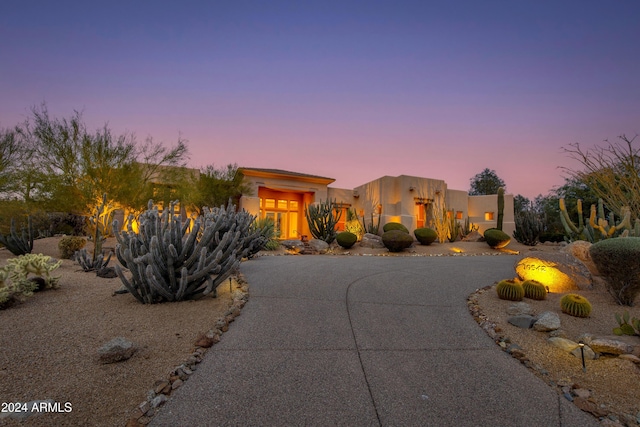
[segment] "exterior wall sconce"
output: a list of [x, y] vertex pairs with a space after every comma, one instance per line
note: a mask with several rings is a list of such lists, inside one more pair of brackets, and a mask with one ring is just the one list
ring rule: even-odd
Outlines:
[[359, 192], [357, 191], [353, 191], [353, 197], [355, 198], [359, 198]]
[[380, 204], [378, 204], [376, 208], [376, 212], [379, 216], [381, 214], [382, 210], [382, 205]]
[[411, 191], [412, 193], [415, 189], [415, 187], [411, 186], [409, 188], [410, 193]]

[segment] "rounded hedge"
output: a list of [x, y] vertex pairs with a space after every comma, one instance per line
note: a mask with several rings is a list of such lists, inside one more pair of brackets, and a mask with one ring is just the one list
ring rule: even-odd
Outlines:
[[356, 243], [357, 239], [357, 235], [353, 233], [347, 231], [343, 231], [345, 232], [338, 233], [336, 237], [336, 240], [339, 245], [344, 248], [347, 249], [351, 247]]
[[606, 287], [618, 304], [631, 306], [640, 292], [640, 261], [640, 237], [618, 237], [602, 240], [593, 244], [589, 249], [589, 253], [599, 272], [605, 280]]
[[382, 238], [383, 243], [387, 249], [391, 252], [399, 252], [411, 246], [414, 241], [412, 237], [407, 233], [403, 231], [399, 230], [391, 230], [383, 233]]
[[436, 231], [430, 228], [418, 228], [414, 230], [414, 234], [417, 240], [423, 245], [429, 245], [437, 239], [437, 235]]
[[501, 230], [494, 228], [490, 228], [492, 229], [487, 229], [484, 233], [484, 237], [486, 242], [491, 248], [498, 249], [506, 247], [510, 242], [511, 238], [505, 233]]
[[409, 234], [409, 230], [402, 224], [397, 222], [388, 222], [390, 223], [386, 223], [383, 227], [383, 231], [385, 232], [395, 230], [399, 230]]

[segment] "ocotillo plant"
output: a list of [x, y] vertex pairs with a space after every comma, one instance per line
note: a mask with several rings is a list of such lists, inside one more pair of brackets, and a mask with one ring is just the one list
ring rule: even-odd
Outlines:
[[0, 234], [0, 242], [13, 254], [17, 256], [28, 254], [30, 254], [33, 249], [33, 234], [32, 229], [31, 218], [30, 215], [27, 219], [28, 223], [27, 228], [22, 227], [21, 234], [16, 233], [15, 221], [12, 217], [11, 222], [10, 234], [6, 236]]
[[147, 209], [139, 218], [139, 232], [134, 232], [130, 224], [126, 231], [118, 232], [117, 222], [114, 222], [114, 229], [118, 243], [116, 249], [116, 255], [120, 263], [131, 271], [132, 278], [126, 278], [120, 266], [116, 265], [116, 271], [127, 290], [141, 303], [151, 303], [195, 299], [211, 293], [215, 296], [217, 286], [230, 276], [239, 264], [255, 234], [248, 234], [249, 228], [254, 220], [253, 216], [244, 211], [236, 213], [234, 205], [205, 210], [205, 214], [195, 219], [190, 231], [191, 220], [187, 219], [184, 223], [179, 215], [173, 214], [176, 201], [172, 203], [161, 215], [151, 200]]

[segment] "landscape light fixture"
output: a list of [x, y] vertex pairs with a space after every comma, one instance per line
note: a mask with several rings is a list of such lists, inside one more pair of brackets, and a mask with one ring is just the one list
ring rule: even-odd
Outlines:
[[587, 373], [586, 372], [586, 368], [584, 352], [584, 347], [585, 345], [581, 340], [578, 344], [580, 348], [581, 352], [581, 356], [582, 362], [583, 372]]

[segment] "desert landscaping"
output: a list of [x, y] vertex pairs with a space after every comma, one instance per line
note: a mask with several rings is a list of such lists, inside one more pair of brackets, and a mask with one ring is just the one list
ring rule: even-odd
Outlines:
[[[153, 399], [180, 386], [197, 365], [207, 347], [215, 342], [233, 319], [229, 310], [238, 298], [241, 285], [236, 281], [218, 287], [218, 299], [207, 297], [197, 301], [143, 305], [127, 294], [113, 294], [122, 286], [119, 278], [100, 278], [91, 272], [85, 272], [72, 260], [64, 260], [54, 275], [60, 275], [60, 288], [37, 293], [23, 303], [0, 311], [2, 322], [0, 370], [0, 395], [3, 401], [28, 402], [43, 400], [71, 404], [72, 411], [64, 413], [35, 415], [22, 420], [2, 418], [0, 424], [30, 426], [71, 425], [136, 425], [147, 423], [153, 414]], [[640, 414], [638, 403], [640, 368], [633, 361], [615, 357], [601, 357], [596, 360], [587, 360], [584, 373], [580, 359], [547, 343], [550, 333], [518, 328], [509, 324], [507, 311], [514, 302], [499, 300], [490, 282], [484, 288], [469, 296], [470, 313], [496, 342], [559, 393], [577, 401], [584, 409], [608, 420], [613, 425], [633, 425]], [[586, 333], [596, 336], [611, 336], [616, 322], [613, 313], [621, 313], [625, 308], [616, 305], [603, 288], [579, 292], [593, 303], [593, 311], [589, 318], [576, 318], [561, 313], [558, 302], [561, 295], [552, 293], [543, 301], [526, 300], [534, 315], [553, 310], [560, 315], [562, 326], [554, 335], [576, 340]], [[426, 246], [416, 245], [398, 254], [382, 249], [363, 248], [357, 245], [347, 250], [333, 244], [327, 256], [511, 256], [516, 261], [520, 255], [563, 250], [561, 245], [541, 245], [530, 247], [513, 242], [503, 250], [490, 249], [484, 242], [454, 242]], [[123, 337], [135, 344], [137, 350], [127, 361], [105, 364], [100, 361], [97, 349], [116, 337]], [[58, 257], [58, 237], [35, 240], [33, 252]], [[258, 256], [288, 256], [288, 250], [262, 251]], [[0, 265], [13, 256], [5, 249], [0, 249]], [[640, 348], [639, 337], [624, 337], [630, 344]], [[630, 316], [640, 317], [640, 308], [631, 307]], [[143, 417], [139, 406], [148, 412]], [[177, 373], [176, 367], [188, 368]], [[115, 246], [110, 239], [105, 246]]]

